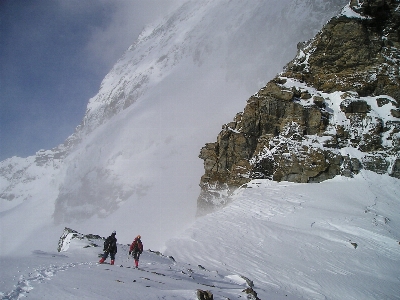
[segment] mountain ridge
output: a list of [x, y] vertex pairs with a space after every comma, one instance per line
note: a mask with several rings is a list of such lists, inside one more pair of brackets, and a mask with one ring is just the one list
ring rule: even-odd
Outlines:
[[400, 178], [400, 116], [399, 73], [398, 60], [400, 56], [399, 29], [400, 19], [398, 1], [351, 1], [338, 16], [332, 18], [314, 38], [307, 42], [298, 44], [298, 55], [286, 66], [284, 70], [257, 93], [250, 97], [243, 112], [237, 114], [232, 122], [224, 125], [215, 143], [208, 143], [202, 149], [199, 157], [203, 159], [205, 172], [200, 183], [202, 190], [198, 200], [198, 211], [206, 212], [213, 207], [226, 204], [232, 191], [254, 179], [270, 179], [278, 181], [307, 182], [320, 182], [338, 175], [353, 176], [362, 168]]
[[[30, 230], [68, 225], [71, 221], [81, 224], [76, 229], [82, 232], [92, 232], [100, 230], [94, 223], [99, 222], [104, 230], [115, 219], [129, 219], [132, 211], [144, 216], [147, 221], [137, 229], [150, 236], [154, 248], [160, 247], [166, 238], [194, 219], [196, 208], [196, 200], [200, 190], [197, 183], [202, 171], [201, 161], [197, 157], [198, 149], [218, 131], [221, 124], [242, 107], [243, 100], [274, 76], [295, 53], [293, 46], [299, 41], [312, 37], [322, 25], [344, 5], [345, 0], [337, 0], [329, 3], [321, 0], [303, 1], [286, 0], [277, 2], [229, 1], [189, 1], [170, 14], [161, 23], [148, 26], [136, 43], [129, 49], [107, 76], [98, 95], [91, 99], [83, 122], [64, 144], [50, 150], [40, 150], [33, 156], [26, 158], [11, 158], [0, 162], [1, 202], [4, 223], [14, 224], [12, 208], [33, 207], [47, 203], [45, 213], [35, 216], [47, 224], [30, 222]], [[171, 217], [184, 211], [185, 218], [176, 222], [170, 221]], [[7, 234], [1, 237], [13, 245], [19, 242]], [[129, 237], [129, 228], [123, 228], [119, 233]], [[129, 95], [139, 95], [135, 101]]]
[[[260, 299], [398, 299], [400, 246], [399, 179], [388, 174], [387, 149], [396, 147], [397, 136], [395, 130], [379, 131], [397, 118], [392, 114], [396, 101], [391, 95], [360, 95], [354, 91], [321, 91], [299, 80], [281, 76], [282, 67], [295, 56], [297, 39], [302, 31], [312, 31], [307, 16], [320, 16], [319, 23], [323, 23], [332, 1], [274, 1], [268, 13], [256, 7], [235, 6], [235, 1], [223, 1], [226, 19], [238, 9], [247, 8], [247, 22], [225, 40], [216, 38], [214, 53], [201, 42], [201, 52], [193, 51], [162, 80], [149, 88], [137, 101], [109, 118], [78, 140], [69, 139], [71, 148], [59, 153], [55, 150], [44, 150], [29, 158], [12, 158], [0, 163], [0, 233], [1, 297], [16, 298], [29, 292], [29, 297], [125, 299], [134, 296], [145, 299], [192, 299], [196, 297], [197, 282], [189, 274], [208, 284], [214, 280], [232, 287], [250, 285], [239, 273], [252, 281]], [[211, 203], [222, 208], [195, 219], [196, 199], [200, 192], [198, 181], [205, 168], [196, 156], [201, 147], [216, 136], [222, 124], [243, 108], [243, 101], [256, 90], [260, 91], [251, 96], [243, 113], [237, 114], [234, 121], [224, 125], [217, 142], [226, 142], [230, 135], [235, 142], [230, 146], [246, 145], [248, 139], [257, 153], [249, 160], [240, 162], [228, 178], [236, 184], [235, 188], [209, 190], [211, 196], [221, 202]], [[106, 236], [115, 229], [121, 247], [117, 254], [116, 264], [133, 265], [126, 256], [132, 237], [141, 234], [145, 248], [156, 249], [183, 262], [171, 266], [171, 259], [144, 251], [140, 263], [156, 273], [109, 265], [96, 265], [100, 247], [83, 248], [79, 240], [74, 240], [63, 254], [55, 252], [58, 246], [69, 246], [57, 242], [65, 227]], [[210, 23], [206, 13], [201, 23], [190, 24], [212, 34], [209, 29], [224, 23], [222, 18]], [[381, 163], [378, 159], [365, 160], [363, 149], [375, 149], [372, 154], [379, 154], [377, 147], [385, 148]], [[213, 287], [216, 298], [246, 297], [242, 288], [228, 295]], [[241, 155], [242, 148], [226, 147], [234, 154], [223, 157], [228, 165]], [[296, 23], [295, 33], [280, 37], [286, 20]], [[181, 281], [155, 274], [165, 272], [192, 283], [189, 290]], [[278, 172], [267, 173], [272, 158], [279, 159]], [[346, 6], [342, 14], [360, 19], [360, 14]], [[303, 42], [297, 48], [306, 58], [312, 56]], [[266, 63], [267, 53], [277, 53], [273, 57], [280, 67]], [[252, 141], [250, 133], [273, 130]], [[382, 140], [364, 134], [376, 130], [383, 135]], [[252, 173], [257, 179], [244, 176], [249, 165], [254, 166]], [[159, 53], [151, 58], [162, 63], [168, 58]], [[352, 4], [387, 3], [383, 1], [352, 1]], [[200, 265], [211, 272], [201, 269], [191, 272], [187, 267]], [[201, 151], [205, 157], [215, 150], [205, 148]], [[282, 60], [290, 49], [294, 50], [289, 59]], [[273, 2], [259, 1], [265, 9]], [[272, 113], [268, 116], [260, 112], [260, 107]], [[171, 43], [176, 35], [164, 35]], [[266, 77], [273, 78], [265, 87]], [[193, 59], [200, 53], [201, 62]], [[312, 179], [319, 184], [304, 183]], [[267, 33], [276, 32], [270, 40]], [[249, 147], [241, 147], [250, 155]], [[376, 170], [369, 171], [366, 163]], [[115, 78], [116, 87], [121, 78]], [[256, 114], [258, 123], [253, 122]]]

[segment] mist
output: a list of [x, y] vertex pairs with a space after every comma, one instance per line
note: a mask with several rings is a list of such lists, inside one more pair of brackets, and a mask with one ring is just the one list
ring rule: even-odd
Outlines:
[[[153, 15], [156, 22], [149, 24], [113, 67], [101, 83], [99, 92], [89, 100], [81, 128], [75, 136], [76, 146], [62, 161], [52, 160], [40, 167], [31, 162], [30, 167], [26, 167], [26, 161], [15, 162], [14, 169], [20, 168], [31, 183], [7, 187], [17, 198], [12, 202], [26, 208], [45, 203], [50, 207], [34, 217], [44, 221], [32, 227], [30, 231], [41, 231], [54, 236], [66, 226], [84, 233], [94, 233], [106, 236], [116, 229], [119, 242], [130, 243], [136, 234], [141, 234], [146, 248], [162, 250], [166, 241], [177, 234], [195, 220], [196, 202], [200, 189], [198, 185], [203, 171], [203, 161], [197, 157], [204, 143], [215, 141], [222, 125], [231, 121], [237, 113], [243, 110], [247, 99], [277, 74], [296, 54], [298, 42], [311, 38], [331, 16], [338, 12], [345, 1], [336, 1], [326, 10], [324, 1], [315, 1], [314, 5], [295, 5], [297, 1], [249, 1], [190, 1], [184, 4], [172, 2], [170, 8], [176, 8], [163, 20], [158, 12]], [[104, 29], [108, 34], [87, 44], [93, 56], [104, 55], [104, 61], [113, 56], [100, 46], [110, 40], [118, 27], [118, 17], [115, 24]], [[2, 232], [2, 240], [12, 240], [12, 245], [4, 244], [2, 251], [10, 253], [27, 241], [23, 237], [16, 239]], [[0, 221], [10, 227], [16, 219], [10, 208]], [[51, 240], [28, 241], [42, 246]], [[114, 15], [128, 15], [125, 9]], [[27, 194], [30, 201], [22, 201]], [[124, 22], [119, 28], [128, 28]]]
[[[106, 233], [112, 223], [122, 239], [128, 243], [133, 235], [141, 234], [149, 248], [161, 249], [166, 240], [194, 221], [196, 213], [196, 200], [200, 190], [198, 184], [203, 171], [202, 161], [198, 157], [201, 148], [205, 143], [214, 141], [223, 124], [231, 121], [237, 112], [242, 110], [247, 99], [277, 74], [296, 53], [296, 44], [303, 39], [309, 38], [319, 28], [314, 24], [314, 30], [309, 28], [311, 17], [319, 12], [310, 12], [298, 7], [298, 11], [291, 7], [292, 1], [286, 0], [278, 3], [261, 1], [222, 2], [192, 2], [181, 6], [161, 23], [148, 27], [135, 44], [122, 57], [103, 81], [98, 95], [90, 99], [82, 132], [89, 134], [70, 158], [64, 181], [61, 186], [54, 213], [56, 223], [77, 222], [77, 230], [82, 232], [100, 229], [98, 223], [91, 220], [92, 215], [106, 220], [101, 227]], [[296, 24], [296, 19], [290, 19], [292, 14], [302, 15], [304, 24]]]
[[41, 149], [50, 149], [62, 143], [73, 132], [84, 116], [88, 99], [97, 93], [102, 79], [126, 50], [135, 40], [146, 24], [154, 22], [169, 11], [177, 1], [170, 0], [158, 1], [123, 0], [117, 1], [106, 0], [72, 1], [52, 0], [14, 1], [6, 0], [0, 2], [0, 66], [0, 136], [2, 142], [0, 146], [0, 161], [13, 156], [26, 157], [34, 154]]

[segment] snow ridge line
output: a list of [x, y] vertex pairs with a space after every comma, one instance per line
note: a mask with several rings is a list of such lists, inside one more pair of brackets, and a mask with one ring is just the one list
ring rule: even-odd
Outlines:
[[64, 271], [72, 267], [75, 267], [79, 265], [92, 265], [92, 263], [83, 262], [85, 263], [70, 263], [59, 266], [54, 265], [50, 265], [49, 267], [41, 269], [37, 269], [29, 273], [27, 277], [23, 275], [20, 276], [20, 279], [16, 285], [14, 290], [5, 295], [0, 295], [2, 296], [1, 300], [18, 300], [26, 296], [33, 288], [32, 283], [36, 282], [41, 283], [46, 280], [50, 280], [57, 272]]

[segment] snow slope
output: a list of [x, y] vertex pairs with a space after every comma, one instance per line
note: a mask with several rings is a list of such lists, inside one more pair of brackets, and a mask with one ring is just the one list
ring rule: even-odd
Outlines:
[[400, 180], [384, 175], [380, 175], [367, 171], [363, 171], [353, 179], [340, 177], [317, 184], [301, 184], [260, 180], [251, 181], [246, 188], [237, 193], [230, 204], [221, 210], [198, 219], [195, 224], [179, 237], [168, 242], [166, 254], [173, 255], [177, 260], [199, 263], [208, 268], [238, 272], [253, 280], [258, 294], [264, 291], [268, 294], [277, 289], [305, 299], [400, 299]]
[[[163, 256], [151, 251], [145, 251], [140, 260], [140, 270], [129, 268], [134, 262], [128, 258], [128, 245], [119, 245], [115, 266], [96, 264], [102, 243], [95, 241], [100, 247], [82, 248], [88, 244], [85, 240], [65, 240], [62, 252], [55, 252], [58, 239], [54, 239], [54, 251], [46, 251], [26, 245], [31, 254], [20, 256], [0, 256], [0, 294], [3, 299], [18, 299], [23, 296], [32, 299], [196, 299], [196, 289], [211, 290], [215, 299], [247, 299], [244, 291], [252, 281], [259, 299], [399, 299], [400, 291], [399, 251], [400, 229], [400, 185], [398, 179], [362, 170], [355, 178], [340, 177], [317, 184], [301, 184], [263, 180], [254, 180], [236, 194], [227, 206], [220, 210], [198, 219], [186, 230], [176, 237], [169, 240]], [[142, 236], [144, 247], [148, 249], [146, 237]]]
[[[116, 257], [117, 264], [112, 266], [108, 263], [100, 265], [96, 262], [96, 257], [101, 252], [102, 240], [88, 243], [88, 240], [72, 240], [66, 249], [60, 253], [38, 251], [34, 251], [31, 255], [20, 260], [14, 259], [8, 260], [1, 258], [2, 271], [6, 270], [8, 274], [16, 273], [14, 278], [1, 275], [2, 288], [0, 292], [1, 299], [18, 299], [27, 297], [29, 299], [196, 299], [197, 290], [210, 291], [215, 295], [213, 299], [237, 299], [246, 297], [246, 289], [250, 288], [251, 282], [246, 278], [237, 274], [223, 273], [207, 270], [199, 265], [190, 265], [174, 261], [174, 257], [166, 257], [159, 253], [145, 250], [141, 256], [139, 269], [133, 268], [133, 258], [127, 254], [129, 247], [125, 245], [119, 245], [119, 253]], [[96, 243], [97, 247], [87, 247]]]

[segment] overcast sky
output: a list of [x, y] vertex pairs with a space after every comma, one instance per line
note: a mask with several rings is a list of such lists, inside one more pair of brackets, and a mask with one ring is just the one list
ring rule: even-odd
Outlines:
[[50, 149], [61, 143], [71, 134], [83, 118], [88, 100], [96, 94], [99, 88], [101, 81], [121, 55], [135, 40], [145, 25], [161, 17], [167, 11], [185, 0], [84, 0], [0, 0], [0, 161], [12, 156], [26, 157], [34, 154], [41, 149]]

